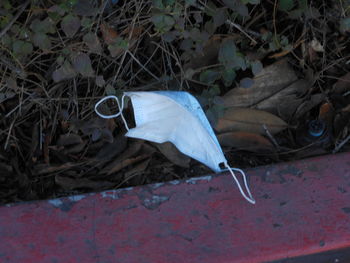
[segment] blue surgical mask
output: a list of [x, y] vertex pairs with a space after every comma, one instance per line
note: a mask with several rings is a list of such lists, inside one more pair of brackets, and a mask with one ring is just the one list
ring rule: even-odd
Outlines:
[[[243, 171], [229, 166], [218, 141], [199, 103], [192, 95], [187, 92], [175, 91], [150, 91], [142, 92], [125, 92], [123, 96], [120, 104], [118, 98], [114, 96], [108, 96], [100, 100], [95, 106], [95, 110], [98, 115], [103, 118], [114, 118], [120, 115], [128, 131], [125, 136], [159, 143], [170, 142], [174, 144], [179, 151], [204, 164], [217, 173], [229, 170], [237, 185], [243, 197], [252, 204], [256, 204], [250, 192], [245, 175]], [[130, 97], [133, 107], [136, 126], [130, 130], [122, 113], [124, 106], [124, 100], [125, 96]], [[115, 99], [119, 108], [119, 113], [112, 115], [103, 115], [97, 109], [99, 105], [107, 99]], [[234, 173], [234, 169], [242, 174], [245, 187], [248, 196], [246, 195]], [[223, 164], [225, 168], [220, 168], [220, 164]]]

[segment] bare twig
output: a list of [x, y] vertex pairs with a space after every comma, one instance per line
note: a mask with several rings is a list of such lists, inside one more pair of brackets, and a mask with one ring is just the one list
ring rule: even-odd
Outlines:
[[1, 39], [12, 26], [16, 21], [18, 18], [24, 11], [27, 6], [31, 1], [32, 0], [27, 0], [20, 8], [20, 9], [17, 13], [8, 24], [4, 27], [0, 33], [0, 37]]
[[126, 51], [140, 67], [141, 67], [154, 78], [158, 81], [159, 81], [159, 78], [156, 76], [143, 65], [129, 50], [126, 50]]
[[263, 128], [264, 128], [266, 134], [269, 138], [276, 148], [280, 148], [280, 147], [276, 140], [270, 132], [265, 124], [263, 124]]
[[337, 153], [349, 140], [350, 142], [350, 135], [348, 135], [341, 143], [337, 145], [333, 151], [333, 153]]
[[[257, 41], [250, 36], [247, 32], [248, 32], [252, 35], [257, 36], [255, 37], [259, 37], [262, 35], [257, 32], [251, 30], [247, 30], [243, 29], [243, 27], [238, 24], [231, 21], [231, 20], [228, 19], [224, 22], [227, 24], [231, 26], [236, 28], [237, 29], [253, 42], [255, 44], [257, 44]], [[213, 11], [216, 11], [209, 7], [204, 3], [200, 1], [199, 1], [203, 6], [196, 6], [202, 11], [203, 11], [205, 10], [204, 5], [207, 8]]]
[[[230, 26], [234, 27], [240, 31], [241, 32], [255, 44], [257, 44], [257, 41], [254, 39], [246, 32], [245, 31], [241, 26], [235, 23], [230, 20], [226, 20], [226, 24], [230, 25]], [[254, 32], [257, 34], [259, 33]], [[249, 31], [251, 31], [250, 29]]]

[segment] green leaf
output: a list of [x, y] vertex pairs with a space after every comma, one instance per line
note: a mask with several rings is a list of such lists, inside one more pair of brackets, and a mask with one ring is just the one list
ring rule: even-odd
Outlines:
[[162, 0], [154, 0], [152, 1], [153, 7], [160, 9], [164, 9], [164, 5]]
[[94, 1], [88, 0], [78, 0], [74, 6], [73, 8], [73, 12], [77, 15], [84, 16], [95, 16], [97, 13], [98, 9], [94, 7], [93, 2]]
[[48, 10], [48, 13], [56, 13], [60, 16], [63, 16], [65, 14], [65, 10], [61, 7], [57, 5], [53, 5], [55, 6], [51, 6]]
[[346, 17], [348, 18], [343, 18], [340, 22], [340, 30], [341, 32], [345, 32], [350, 31], [350, 17]]
[[260, 4], [260, 0], [249, 0], [249, 3], [255, 5]]
[[74, 78], [77, 74], [77, 73], [72, 66], [68, 61], [65, 61], [65, 62], [60, 68], [56, 70], [52, 73], [52, 77], [55, 83], [56, 82], [60, 82], [60, 81], [69, 79]]
[[90, 57], [86, 54], [85, 53], [81, 53], [75, 57], [72, 62], [73, 62], [73, 66], [75, 70], [83, 76], [86, 77], [92, 77], [94, 74], [94, 70], [93, 70]]
[[9, 0], [1, 0], [3, 1], [2, 6], [3, 6], [5, 10], [9, 10], [13, 7], [12, 6]]
[[77, 17], [70, 14], [68, 14], [68, 15], [64, 17], [61, 23], [61, 27], [64, 32], [66, 35], [66, 36], [71, 38], [72, 37], [77, 33], [81, 25], [80, 19]]
[[235, 11], [240, 15], [244, 17], [248, 16], [249, 15], [249, 11], [247, 6], [243, 4], [239, 3], [240, 4], [237, 4]]
[[163, 0], [164, 5], [165, 7], [170, 6], [172, 6], [175, 2], [175, 0]]
[[225, 9], [217, 9], [217, 13], [216, 11], [213, 17], [213, 22], [215, 27], [218, 27], [224, 24], [227, 19], [227, 14]]
[[294, 6], [294, 0], [279, 0], [279, 4], [278, 6], [280, 10], [285, 11], [290, 11]]
[[186, 7], [187, 6], [194, 6], [196, 4], [196, 0], [185, 0]]
[[234, 62], [236, 63], [233, 64], [233, 68], [239, 68], [243, 70], [246, 70], [247, 66], [247, 65], [244, 55], [238, 52], [237, 53], [237, 57], [236, 57]]
[[200, 77], [200, 81], [209, 85], [211, 85], [220, 77], [220, 73], [216, 71], [211, 70], [208, 70], [201, 72]]
[[26, 39], [30, 38], [31, 34], [30, 30], [27, 28], [21, 28], [20, 32], [19, 33], [19, 37], [22, 39]]
[[85, 44], [89, 47], [90, 52], [98, 54], [101, 54], [102, 50], [101, 44], [98, 37], [93, 33], [90, 32], [85, 35], [84, 34], [83, 40]]
[[234, 65], [234, 60], [236, 59], [237, 55], [236, 53], [237, 51], [236, 45], [232, 39], [225, 39], [221, 44], [219, 51], [218, 59], [224, 66], [228, 68], [232, 68], [233, 63]]
[[11, 38], [8, 34], [6, 34], [0, 39], [0, 43], [4, 46], [8, 48], [10, 48], [13, 40]]
[[263, 66], [261, 62], [257, 60], [257, 61], [252, 62], [251, 65], [253, 74], [256, 75], [260, 73], [263, 68]]
[[31, 29], [36, 33], [55, 33], [56, 30], [54, 25], [52, 21], [48, 16], [47, 18], [41, 21], [42, 20], [37, 19], [33, 20], [33, 21], [30, 26]]
[[233, 82], [236, 77], [236, 72], [232, 69], [225, 69], [222, 73], [222, 79], [224, 83], [225, 87], [229, 87], [231, 86]]
[[155, 26], [158, 31], [162, 32], [166, 32], [170, 30], [173, 26], [175, 23], [175, 22], [174, 18], [168, 15], [160, 14], [156, 14], [151, 17], [151, 20]]
[[218, 85], [213, 85], [213, 87], [212, 87], [208, 90], [211, 97], [212, 98], [218, 95], [220, 95], [221, 91]]
[[17, 55], [21, 55], [25, 56], [31, 54], [33, 51], [33, 47], [31, 43], [24, 41], [20, 40], [16, 40], [13, 44], [12, 46], [13, 52]]
[[116, 91], [114, 87], [109, 84], [105, 87], [106, 96], [107, 95], [116, 95]]
[[40, 32], [33, 34], [33, 41], [34, 45], [38, 47], [43, 50], [50, 50], [51, 48], [51, 41], [48, 36], [44, 33]]
[[81, 21], [81, 25], [85, 30], [85, 28], [89, 28], [93, 25], [94, 21], [90, 18], [86, 17], [83, 17]]

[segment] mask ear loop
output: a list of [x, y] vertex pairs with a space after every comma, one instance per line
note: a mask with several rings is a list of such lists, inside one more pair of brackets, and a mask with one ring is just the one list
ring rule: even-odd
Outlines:
[[[103, 98], [95, 104], [95, 108], [94, 109], [97, 115], [102, 118], [107, 119], [115, 118], [119, 116], [121, 116], [122, 119], [126, 129], [129, 131], [129, 128], [122, 112], [124, 108], [124, 100], [126, 95], [124, 94], [121, 99], [121, 106], [117, 97], [113, 95], [107, 96]], [[117, 114], [109, 115], [105, 115], [99, 112], [98, 110], [98, 106], [105, 101], [109, 99], [113, 99], [116, 100], [118, 107], [119, 111]]]
[[[253, 204], [257, 203], [256, 202], [254, 198], [253, 198], [249, 188], [248, 185], [245, 173], [240, 169], [236, 168], [232, 168], [225, 162], [224, 164], [227, 169], [228, 167], [228, 171], [229, 170], [237, 185], [242, 196], [249, 202]], [[249, 196], [249, 197], [245, 194], [238, 180], [233, 171], [233, 170], [241, 173], [243, 178], [245, 188]]]

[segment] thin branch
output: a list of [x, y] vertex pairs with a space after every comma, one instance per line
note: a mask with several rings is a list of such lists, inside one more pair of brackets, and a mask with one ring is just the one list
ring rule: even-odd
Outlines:
[[338, 152], [349, 140], [350, 142], [350, 135], [348, 135], [341, 143], [337, 145], [333, 151], [333, 154]]
[[32, 0], [27, 0], [20, 8], [20, 9], [17, 13], [7, 25], [3, 29], [0, 33], [0, 37], [1, 39], [12, 26], [16, 21], [18, 18], [24, 11], [27, 6], [31, 1]]

